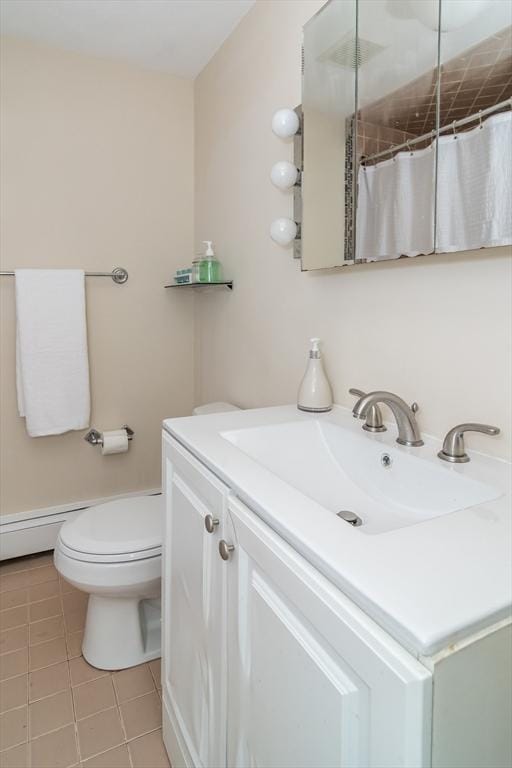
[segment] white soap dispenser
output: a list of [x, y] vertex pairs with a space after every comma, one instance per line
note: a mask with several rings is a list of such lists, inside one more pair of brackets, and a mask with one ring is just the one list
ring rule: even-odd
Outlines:
[[333, 402], [332, 389], [325, 373], [319, 347], [320, 339], [312, 337], [307, 368], [299, 389], [297, 407], [301, 410], [311, 412], [322, 412], [331, 411]]

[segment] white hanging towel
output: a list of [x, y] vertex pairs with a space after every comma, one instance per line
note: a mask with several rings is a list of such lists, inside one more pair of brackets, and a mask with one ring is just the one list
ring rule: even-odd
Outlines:
[[436, 252], [450, 252], [508, 245], [512, 242], [512, 112], [508, 111], [493, 116], [472, 130], [451, 135], [444, 135], [439, 138], [438, 177], [438, 207], [436, 234]]
[[83, 270], [15, 270], [16, 301], [16, 370], [18, 405], [19, 415], [26, 418], [26, 430], [31, 437], [60, 434], [72, 430], [80, 430], [89, 427], [90, 401], [85, 299], [85, 276]]

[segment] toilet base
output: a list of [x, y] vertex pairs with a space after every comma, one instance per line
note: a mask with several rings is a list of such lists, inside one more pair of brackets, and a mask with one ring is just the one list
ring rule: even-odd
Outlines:
[[118, 670], [134, 666], [161, 657], [161, 611], [159, 598], [151, 599], [112, 597], [89, 595], [86, 624], [82, 648], [83, 655], [87, 662], [96, 668], [108, 670]]

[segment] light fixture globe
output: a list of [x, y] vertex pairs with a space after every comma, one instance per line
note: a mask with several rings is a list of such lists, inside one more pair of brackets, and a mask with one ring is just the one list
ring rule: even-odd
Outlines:
[[271, 180], [275, 187], [282, 190], [287, 190], [293, 187], [297, 182], [299, 175], [299, 171], [295, 165], [287, 161], [280, 161], [275, 163], [271, 170]]
[[284, 246], [288, 245], [294, 241], [297, 235], [297, 231], [298, 231], [296, 222], [288, 218], [280, 218], [272, 221], [270, 232], [272, 240], [278, 244]]
[[297, 133], [300, 124], [298, 116], [294, 110], [286, 108], [275, 111], [272, 120], [272, 129], [275, 135], [281, 138], [289, 138]]

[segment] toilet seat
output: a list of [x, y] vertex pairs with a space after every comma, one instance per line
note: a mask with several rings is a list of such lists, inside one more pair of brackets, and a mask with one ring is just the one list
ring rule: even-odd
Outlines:
[[100, 563], [128, 562], [161, 556], [164, 501], [162, 494], [153, 496], [141, 496], [104, 503], [83, 511], [73, 520], [63, 525], [59, 535], [59, 547], [63, 555], [83, 562]]
[[67, 557], [85, 563], [127, 563], [135, 561], [161, 557], [162, 551], [162, 546], [131, 553], [115, 554], [95, 554], [74, 549], [65, 545], [59, 537], [58, 544], [60, 552]]

